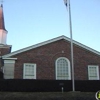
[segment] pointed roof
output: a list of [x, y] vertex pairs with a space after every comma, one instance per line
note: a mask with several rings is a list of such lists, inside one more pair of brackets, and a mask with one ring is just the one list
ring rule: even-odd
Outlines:
[[5, 26], [4, 20], [3, 9], [3, 5], [1, 3], [0, 10], [0, 29], [2, 29], [6, 31]]
[[[63, 35], [61, 36], [60, 36], [56, 38], [54, 38], [50, 40], [48, 40], [44, 42], [38, 43], [38, 44], [27, 47], [13, 52], [5, 55], [1, 57], [4, 58], [8, 58], [15, 55], [29, 50], [34, 49], [38, 47], [40, 47], [48, 44], [51, 43], [58, 41], [63, 39], [70, 42], [71, 41], [70, 38], [67, 37]], [[100, 52], [97, 51], [93, 49], [78, 42], [74, 40], [73, 39], [73, 43], [78, 46], [85, 49], [98, 55], [100, 55]]]

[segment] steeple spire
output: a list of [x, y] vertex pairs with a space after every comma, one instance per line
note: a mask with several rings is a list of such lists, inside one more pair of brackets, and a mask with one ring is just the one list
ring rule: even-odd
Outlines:
[[7, 32], [7, 30], [5, 28], [4, 18], [3, 9], [3, 4], [1, 2], [0, 11], [0, 44], [6, 45]]
[[0, 29], [2, 29], [6, 31], [5, 26], [4, 20], [3, 9], [3, 4], [1, 4], [0, 9]]
[[6, 43], [7, 39], [7, 33], [8, 33], [6, 29], [5, 28], [4, 18], [3, 9], [3, 0], [0, 0], [0, 56], [7, 54], [11, 52], [11, 45], [7, 45]]

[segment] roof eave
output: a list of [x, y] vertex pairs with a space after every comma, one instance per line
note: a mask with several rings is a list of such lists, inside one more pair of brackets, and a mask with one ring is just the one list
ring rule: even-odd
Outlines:
[[[39, 43], [35, 45], [30, 46], [16, 51], [6, 55], [2, 56], [3, 58], [10, 57], [23, 52], [36, 48], [50, 43], [63, 39], [64, 39], [70, 42], [70, 38], [67, 37], [63, 35], [61, 36], [50, 40], [40, 43]], [[97, 51], [93, 49], [78, 42], [73, 40], [73, 43], [85, 49], [94, 53], [98, 55], [100, 55], [100, 52]]]

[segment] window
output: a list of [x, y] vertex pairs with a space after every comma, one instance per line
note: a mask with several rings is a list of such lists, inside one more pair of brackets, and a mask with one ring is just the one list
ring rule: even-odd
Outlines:
[[36, 64], [26, 63], [24, 64], [24, 68], [23, 72], [24, 70], [23, 74], [23, 78], [26, 79], [36, 79]]
[[70, 80], [71, 78], [71, 77], [70, 73], [71, 75], [70, 70], [70, 63], [68, 59], [64, 57], [61, 57], [57, 59], [56, 62], [56, 79], [59, 80]]
[[89, 80], [99, 80], [99, 69], [97, 65], [89, 65], [88, 68], [88, 76]]

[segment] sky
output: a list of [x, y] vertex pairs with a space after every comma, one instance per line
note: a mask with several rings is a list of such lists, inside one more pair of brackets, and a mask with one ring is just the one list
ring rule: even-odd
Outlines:
[[[4, 16], [5, 22], [5, 26], [8, 32], [7, 37], [7, 43], [8, 45], [12, 45], [12, 52], [29, 46], [34, 45], [41, 42], [64, 35], [70, 38], [69, 25], [68, 11], [66, 8], [64, 4], [63, 0], [4, 0], [3, 5]], [[100, 0], [70, 0], [71, 8], [72, 28], [73, 40], [77, 41], [83, 44], [100, 52]]]

